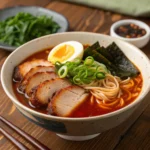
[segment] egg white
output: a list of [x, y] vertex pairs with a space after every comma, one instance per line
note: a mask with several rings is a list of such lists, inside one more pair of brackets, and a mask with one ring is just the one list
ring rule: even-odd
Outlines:
[[73, 61], [77, 58], [83, 59], [81, 58], [83, 58], [84, 50], [83, 46], [80, 42], [74, 41], [66, 41], [68, 42], [64, 42], [59, 44], [53, 48], [50, 52], [48, 56], [48, 61], [51, 61], [52, 63], [55, 63], [53, 62], [51, 60], [52, 57], [54, 53], [56, 51], [64, 45], [69, 45], [73, 47], [74, 49], [74, 54], [67, 59], [60, 63], [64, 63], [68, 61]]

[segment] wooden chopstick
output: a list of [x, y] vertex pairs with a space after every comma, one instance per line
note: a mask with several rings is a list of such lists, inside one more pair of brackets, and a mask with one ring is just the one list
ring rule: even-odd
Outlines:
[[[27, 133], [22, 130], [7, 120], [1, 116], [0, 115], [0, 120], [8, 126], [19, 134], [27, 140], [33, 145], [39, 149], [42, 150], [51, 150], [49, 148], [37, 140], [33, 137], [31, 136]], [[3, 132], [2, 130], [1, 132]]]
[[16, 147], [17, 147], [22, 150], [29, 150], [25, 145], [18, 141], [17, 140], [17, 139], [12, 136], [2, 128], [0, 128], [0, 132], [2, 132], [2, 134], [8, 138], [12, 143], [16, 145]]

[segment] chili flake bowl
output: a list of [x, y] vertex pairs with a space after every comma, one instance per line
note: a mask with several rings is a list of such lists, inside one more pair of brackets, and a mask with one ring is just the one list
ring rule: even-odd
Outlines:
[[[130, 43], [134, 45], [139, 48], [142, 48], [143, 47], [149, 42], [150, 38], [150, 27], [145, 23], [141, 21], [132, 19], [129, 19], [125, 20], [121, 20], [116, 22], [111, 26], [110, 33], [111, 36], [115, 37]], [[141, 36], [142, 37], [129, 38], [121, 36], [120, 35], [116, 33], [116, 29], [120, 27], [120, 26], [127, 25], [129, 24], [133, 24], [138, 26], [146, 31], [145, 35]]]

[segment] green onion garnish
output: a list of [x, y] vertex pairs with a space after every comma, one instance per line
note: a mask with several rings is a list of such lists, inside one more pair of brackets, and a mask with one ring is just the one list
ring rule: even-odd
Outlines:
[[58, 74], [60, 78], [63, 78], [67, 76], [68, 70], [67, 66], [63, 66], [58, 70]]
[[82, 84], [82, 83], [79, 76], [78, 77], [77, 75], [73, 77], [73, 80], [74, 84], [78, 84], [78, 85]]
[[77, 58], [74, 60], [74, 62], [77, 66], [78, 65], [81, 63], [81, 59]]
[[96, 74], [96, 78], [99, 79], [104, 79], [105, 78], [105, 74], [101, 72], [97, 72]]
[[58, 61], [57, 62], [56, 60], [55, 65], [56, 70], [59, 70], [61, 68], [62, 64]]
[[107, 73], [107, 69], [105, 65], [101, 65], [101, 64], [96, 62], [92, 56], [88, 56], [84, 61], [78, 58], [73, 61], [75, 62], [71, 62], [69, 61], [63, 64], [64, 63], [56, 62], [55, 65], [56, 69], [58, 74], [60, 78], [65, 78], [65, 77], [69, 79], [69, 80], [75, 84], [80, 85], [89, 84], [94, 81], [104, 79], [105, 77], [105, 73]]
[[94, 58], [90, 56], [89, 56], [85, 59], [84, 64], [85, 65], [91, 66], [94, 62]]

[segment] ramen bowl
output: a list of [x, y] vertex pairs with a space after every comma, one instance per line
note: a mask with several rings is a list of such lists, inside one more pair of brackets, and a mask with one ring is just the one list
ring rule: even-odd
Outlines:
[[[99, 135], [100, 133], [117, 126], [126, 120], [134, 111], [139, 105], [146, 95], [150, 89], [150, 64], [149, 60], [145, 54], [136, 47], [130, 44], [120, 40], [113, 37], [108, 36], [100, 34], [84, 32], [68, 32], [64, 33], [61, 33], [50, 35], [45, 36], [34, 40], [27, 43], [16, 49], [7, 59], [4, 63], [2, 68], [1, 77], [2, 85], [6, 93], [10, 99], [21, 113], [27, 118], [34, 123], [48, 130], [55, 132], [59, 136], [65, 139], [78, 141], [87, 140], [95, 137]], [[125, 54], [139, 69], [142, 75], [143, 79], [143, 86], [141, 91], [138, 97], [132, 103], [125, 107], [119, 110], [106, 114], [98, 116], [93, 117], [75, 118], [59, 117], [45, 114], [38, 112], [27, 107], [20, 103], [15, 94], [12, 87], [12, 77], [15, 66], [19, 64], [26, 58], [37, 52], [47, 48], [52, 47], [62, 42], [67, 41], [72, 41], [70, 40], [78, 41], [83, 44], [88, 44], [90, 45], [97, 41], [103, 46], [105, 47], [113, 42], [115, 42]]]

